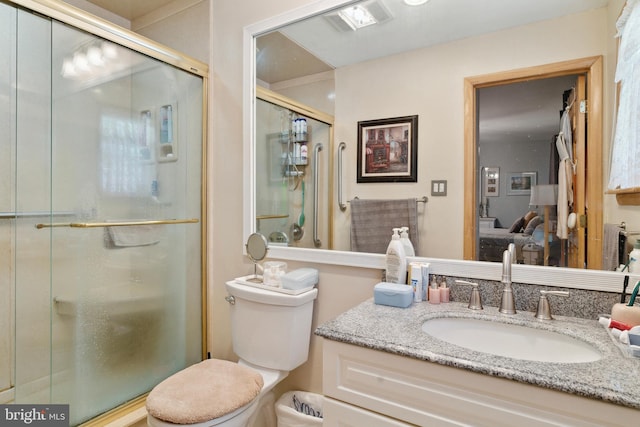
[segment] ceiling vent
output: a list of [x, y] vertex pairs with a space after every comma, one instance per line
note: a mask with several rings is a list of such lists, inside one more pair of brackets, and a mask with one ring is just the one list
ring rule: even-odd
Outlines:
[[[357, 4], [359, 6], [367, 10], [371, 16], [375, 19], [376, 23], [379, 24], [392, 19], [392, 16], [381, 0], [373, 0], [369, 1], [365, 1]], [[356, 30], [340, 16], [340, 12], [348, 8], [343, 8], [324, 15], [324, 18], [337, 30], [341, 32], [348, 32]], [[354, 6], [349, 6], [349, 8]]]

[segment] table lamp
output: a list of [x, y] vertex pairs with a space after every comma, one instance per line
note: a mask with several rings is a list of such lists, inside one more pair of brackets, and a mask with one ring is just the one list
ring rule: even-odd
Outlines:
[[557, 185], [549, 184], [545, 185], [535, 185], [531, 187], [530, 205], [544, 206], [544, 264], [545, 266], [549, 265], [549, 207], [557, 204]]

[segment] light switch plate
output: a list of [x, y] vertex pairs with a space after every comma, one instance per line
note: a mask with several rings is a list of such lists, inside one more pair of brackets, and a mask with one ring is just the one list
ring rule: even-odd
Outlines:
[[431, 195], [434, 196], [446, 196], [447, 194], [447, 180], [432, 180], [431, 183]]

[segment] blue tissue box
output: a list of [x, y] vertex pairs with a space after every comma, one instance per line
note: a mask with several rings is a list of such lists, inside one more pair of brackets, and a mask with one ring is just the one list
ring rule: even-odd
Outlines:
[[411, 305], [413, 298], [413, 290], [411, 286], [407, 285], [385, 282], [381, 282], [374, 286], [374, 303], [377, 304], [405, 308]]

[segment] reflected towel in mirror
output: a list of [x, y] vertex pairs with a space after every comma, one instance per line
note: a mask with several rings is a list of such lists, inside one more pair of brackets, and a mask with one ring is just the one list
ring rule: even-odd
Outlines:
[[380, 253], [385, 253], [392, 235], [392, 229], [405, 226], [409, 227], [409, 237], [418, 256], [419, 249], [417, 215], [417, 201], [414, 197], [407, 199], [389, 199], [385, 200], [367, 199], [354, 199], [350, 201], [351, 209], [351, 250], [359, 252]]
[[615, 271], [619, 264], [619, 244], [620, 234], [623, 230], [619, 224], [604, 224], [603, 254], [603, 260], [602, 269], [608, 271]]

